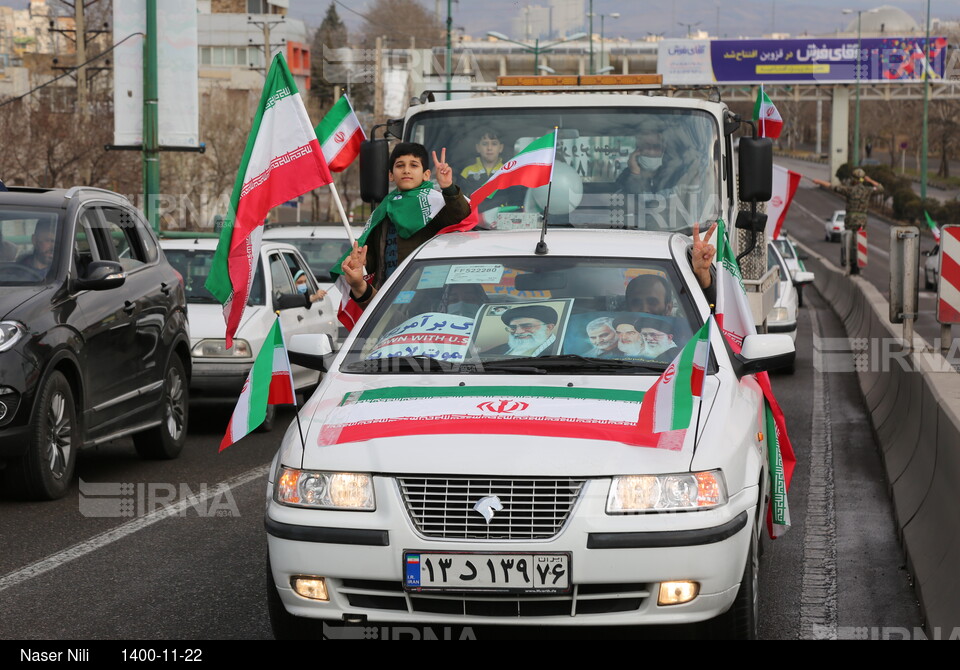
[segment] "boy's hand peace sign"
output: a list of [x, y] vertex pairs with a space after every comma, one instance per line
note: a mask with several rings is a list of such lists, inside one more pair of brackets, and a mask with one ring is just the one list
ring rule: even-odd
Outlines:
[[441, 149], [441, 154], [439, 160], [435, 151], [432, 152], [432, 158], [434, 163], [437, 183], [442, 189], [451, 186], [453, 182], [453, 175], [452, 168], [446, 162], [446, 151], [445, 147]]
[[708, 288], [712, 283], [710, 272], [710, 267], [716, 254], [716, 247], [708, 242], [718, 227], [715, 221], [701, 239], [699, 231], [699, 223], [694, 223], [692, 234], [693, 239], [692, 256], [692, 264], [694, 272], [702, 289]]

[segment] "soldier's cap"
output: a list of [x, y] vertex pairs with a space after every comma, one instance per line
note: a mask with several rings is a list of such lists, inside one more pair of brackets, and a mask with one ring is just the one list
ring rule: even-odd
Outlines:
[[865, 173], [863, 169], [857, 168], [852, 173], [854, 178], [861, 180], [865, 178]]

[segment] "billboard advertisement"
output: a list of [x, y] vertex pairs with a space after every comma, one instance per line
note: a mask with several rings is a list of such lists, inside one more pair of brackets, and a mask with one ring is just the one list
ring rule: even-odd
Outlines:
[[658, 53], [658, 73], [663, 75], [664, 84], [672, 85], [808, 83], [835, 84], [853, 83], [859, 78], [861, 82], [887, 82], [922, 81], [925, 72], [934, 80], [944, 77], [948, 42], [942, 37], [931, 37], [928, 44], [925, 37], [862, 38], [858, 55], [858, 42], [856, 38], [818, 38], [775, 40], [662, 40]]
[[[197, 0], [165, 0], [157, 3], [158, 39], [158, 102], [159, 144], [163, 147], [199, 147], [199, 108]], [[143, 105], [143, 38], [133, 37], [116, 48], [114, 62], [114, 111], [115, 121], [114, 144], [121, 146], [142, 145]], [[113, 0], [114, 44], [129, 36], [146, 31], [146, 9], [144, 0]]]

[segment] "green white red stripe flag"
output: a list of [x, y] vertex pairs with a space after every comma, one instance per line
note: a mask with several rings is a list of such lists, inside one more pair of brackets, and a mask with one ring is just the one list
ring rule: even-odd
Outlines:
[[689, 341], [647, 392], [640, 409], [638, 427], [641, 433], [658, 433], [689, 428], [693, 419], [694, 399], [702, 396], [703, 385], [710, 352], [710, 332], [713, 318], [711, 314], [705, 323]]
[[[724, 222], [719, 219], [717, 234], [717, 294], [716, 319], [733, 352], [740, 353], [744, 338], [757, 333], [747, 297], [743, 287], [741, 273]], [[771, 480], [771, 504], [768, 509], [768, 534], [774, 539], [784, 533], [789, 526], [789, 514], [786, 497], [796, 460], [786, 428], [785, 417], [774, 395], [768, 373], [762, 372], [755, 376], [765, 398], [768, 416], [773, 422], [774, 430], [766, 429]], [[782, 494], [782, 501], [776, 498]]]
[[927, 224], [930, 229], [935, 241], [939, 243], [941, 236], [940, 230], [937, 225], [930, 216], [928, 212], [924, 209], [924, 214], [925, 220]]
[[359, 120], [345, 94], [335, 104], [316, 127], [315, 131], [323, 153], [331, 172], [340, 172], [346, 169], [359, 155], [361, 142], [367, 139]]
[[519, 185], [533, 188], [549, 184], [552, 179], [557, 140], [557, 131], [555, 130], [529, 143], [524, 149], [511, 159], [505, 162], [502, 167], [491, 175], [487, 182], [469, 196], [473, 211], [485, 199], [497, 190]]
[[764, 91], [761, 84], [755, 104], [753, 115], [753, 119], [757, 126], [758, 133], [759, 137], [765, 137], [775, 139], [779, 138], [783, 125], [783, 121], [777, 109]]
[[243, 386], [239, 399], [218, 451], [223, 451], [262, 424], [266, 417], [267, 405], [288, 404], [296, 404], [291, 369], [280, 326], [279, 318], [277, 318], [259, 352]]
[[249, 295], [259, 257], [260, 240], [263, 224], [270, 209], [318, 187], [331, 183], [332, 178], [294, 80], [281, 54], [277, 54], [268, 73], [258, 108], [241, 162], [210, 273], [204, 286], [224, 305], [227, 347], [230, 347]]

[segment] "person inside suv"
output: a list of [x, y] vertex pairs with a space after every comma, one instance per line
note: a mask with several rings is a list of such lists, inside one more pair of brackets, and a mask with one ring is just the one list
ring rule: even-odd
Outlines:
[[45, 275], [52, 263], [55, 246], [56, 234], [52, 220], [45, 219], [38, 222], [31, 238], [33, 246], [32, 252], [20, 257], [17, 262]]

